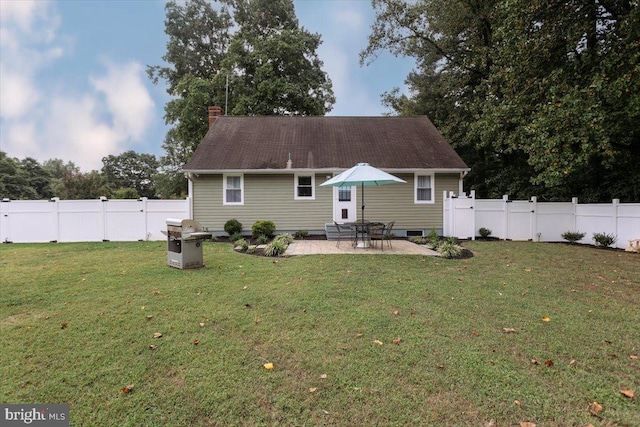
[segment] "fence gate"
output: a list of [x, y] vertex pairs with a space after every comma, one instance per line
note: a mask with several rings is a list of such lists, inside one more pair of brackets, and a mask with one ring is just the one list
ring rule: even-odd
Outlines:
[[508, 201], [506, 205], [507, 207], [507, 234], [506, 238], [510, 240], [520, 241], [533, 240], [534, 220], [535, 215], [533, 202], [527, 201]]

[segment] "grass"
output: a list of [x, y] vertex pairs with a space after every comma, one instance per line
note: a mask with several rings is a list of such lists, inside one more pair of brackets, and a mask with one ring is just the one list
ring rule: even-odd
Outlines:
[[[235, 253], [229, 243], [207, 243], [204, 248], [205, 269], [180, 271], [167, 266], [164, 242], [21, 245], [0, 245], [0, 330], [1, 366], [0, 403], [70, 403], [72, 426], [117, 426], [338, 425], [517, 425], [528, 420], [541, 426], [591, 425], [640, 425], [639, 401], [621, 395], [620, 390], [640, 388], [640, 336], [640, 257], [634, 254], [569, 245], [522, 242], [470, 242], [465, 245], [476, 254], [469, 260], [446, 260], [419, 256], [357, 255], [314, 256], [273, 259]], [[605, 408], [596, 417], [588, 409], [593, 401]], [[130, 393], [121, 392], [129, 384], [134, 386]], [[272, 371], [262, 367], [273, 362]]]

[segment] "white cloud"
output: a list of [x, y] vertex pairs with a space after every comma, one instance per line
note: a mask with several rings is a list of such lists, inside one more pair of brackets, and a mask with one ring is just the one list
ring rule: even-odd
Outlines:
[[103, 60], [107, 69], [107, 74], [103, 77], [90, 79], [95, 89], [105, 96], [109, 111], [113, 117], [115, 130], [124, 138], [130, 138], [136, 140], [141, 138], [153, 115], [154, 103], [142, 80], [143, 70], [141, 64], [134, 62], [118, 65], [108, 60]]
[[[143, 83], [144, 71], [140, 63], [133, 61], [118, 62], [103, 58], [100, 69], [79, 84], [61, 70], [67, 68], [74, 58], [69, 58], [69, 39], [57, 34], [61, 21], [52, 3], [46, 0], [0, 1], [0, 76], [0, 149], [12, 157], [33, 157], [40, 161], [55, 158], [73, 162], [84, 171], [102, 168], [102, 157], [123, 151], [126, 143], [141, 140], [153, 119], [154, 102]], [[83, 83], [90, 83], [87, 89], [80, 89]]]

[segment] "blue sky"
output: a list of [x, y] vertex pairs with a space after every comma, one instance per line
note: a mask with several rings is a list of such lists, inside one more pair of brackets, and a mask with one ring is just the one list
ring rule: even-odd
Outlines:
[[[163, 152], [161, 146], [167, 129], [163, 119], [164, 106], [169, 99], [164, 84], [153, 85], [145, 74], [146, 65], [159, 65], [165, 50], [167, 38], [164, 32], [165, 2], [160, 0], [0, 0], [0, 150], [20, 159], [29, 156], [41, 162], [53, 158], [72, 161], [84, 171], [102, 168], [101, 158], [110, 154], [117, 155], [128, 150], [160, 156]], [[330, 115], [351, 116], [376, 116], [387, 112], [380, 102], [380, 94], [397, 86], [405, 90], [404, 81], [414, 62], [384, 53], [369, 66], [359, 66], [359, 52], [366, 47], [374, 12], [369, 0], [294, 0], [300, 25], [313, 32], [321, 33], [323, 42], [318, 53], [331, 80], [337, 101]]]

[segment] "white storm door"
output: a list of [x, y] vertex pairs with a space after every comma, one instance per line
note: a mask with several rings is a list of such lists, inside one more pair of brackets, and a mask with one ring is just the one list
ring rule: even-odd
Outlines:
[[356, 187], [334, 187], [333, 190], [334, 199], [333, 206], [333, 220], [339, 223], [352, 222], [356, 221], [356, 215], [357, 211], [356, 204]]

